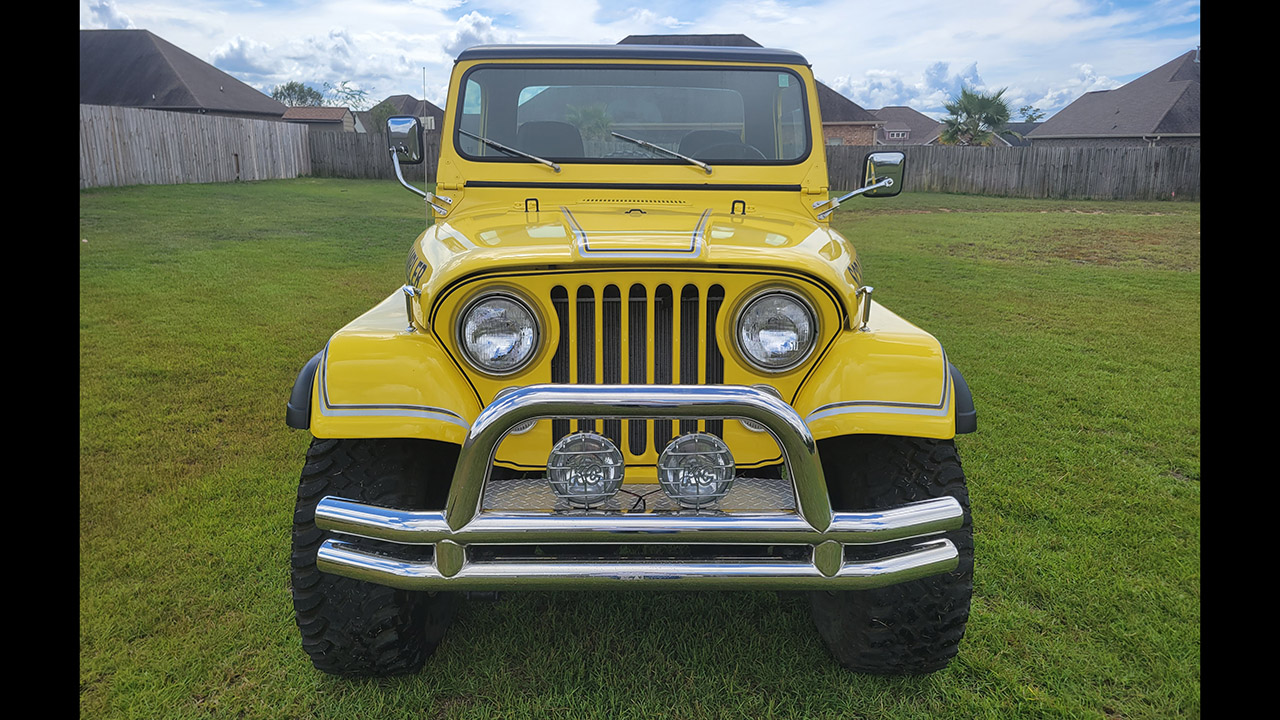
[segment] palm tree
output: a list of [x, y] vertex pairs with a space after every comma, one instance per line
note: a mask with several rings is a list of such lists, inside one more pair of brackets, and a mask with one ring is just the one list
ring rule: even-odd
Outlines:
[[950, 116], [943, 119], [945, 127], [939, 139], [943, 144], [988, 146], [992, 143], [997, 134], [1011, 134], [1012, 131], [1002, 130], [1010, 118], [1010, 110], [1002, 96], [1007, 88], [990, 95], [981, 94], [964, 87], [958, 97], [943, 104]]
[[605, 104], [580, 106], [566, 106], [566, 121], [575, 126], [584, 140], [594, 141], [611, 139], [609, 135], [612, 121]]

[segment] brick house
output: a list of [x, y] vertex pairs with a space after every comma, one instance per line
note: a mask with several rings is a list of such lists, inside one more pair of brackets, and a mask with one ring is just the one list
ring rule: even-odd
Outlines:
[[887, 106], [883, 108], [868, 111], [884, 124], [876, 130], [875, 145], [935, 145], [945, 125], [912, 108], [904, 106]]

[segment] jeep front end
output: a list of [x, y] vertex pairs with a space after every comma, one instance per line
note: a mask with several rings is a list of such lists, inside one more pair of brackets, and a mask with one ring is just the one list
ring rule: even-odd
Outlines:
[[[432, 222], [409, 250], [403, 286], [333, 336], [301, 372], [288, 405], [288, 423], [315, 435], [300, 487], [294, 531], [294, 599], [304, 644], [318, 668], [338, 674], [387, 674], [418, 669], [443, 632], [458, 591], [594, 588], [766, 589], [811, 591], [815, 622], [834, 655], [852, 669], [880, 673], [926, 672], [946, 665], [963, 633], [971, 590], [972, 538], [963, 475], [951, 439], [977, 424], [967, 387], [936, 339], [873, 301], [853, 244], [830, 226], [829, 191], [815, 81], [803, 56], [785, 50], [683, 46], [487, 46], [463, 51], [452, 76], [434, 192], [420, 191]], [[871, 153], [858, 194], [886, 198], [902, 190], [903, 154]], [[388, 122], [391, 162], [421, 162], [422, 128], [413, 117]], [[388, 609], [374, 616], [353, 612], [352, 596]]]

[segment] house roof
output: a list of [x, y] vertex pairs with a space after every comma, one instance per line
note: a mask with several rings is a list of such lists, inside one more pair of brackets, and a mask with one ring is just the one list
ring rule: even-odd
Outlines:
[[282, 119], [292, 121], [323, 122], [343, 122], [345, 118], [351, 111], [345, 107], [304, 107], [290, 107], [286, 109]]
[[880, 119], [838, 92], [822, 83], [815, 80], [822, 120], [823, 124], [839, 123], [880, 124]]
[[1002, 139], [1009, 143], [1010, 146], [1019, 147], [1031, 146], [1031, 141], [1025, 137], [1044, 122], [1011, 122], [1005, 124], [1004, 129], [1014, 131], [1023, 137], [1021, 139], [1007, 134], [1001, 135]]
[[280, 118], [287, 108], [274, 99], [146, 30], [80, 30], [80, 103], [185, 111], [257, 115]]
[[[681, 45], [756, 48], [763, 48], [758, 42], [743, 34], [670, 34], [668, 35], [630, 35], [619, 41], [618, 45]], [[819, 81], [816, 81], [820, 110], [823, 123], [845, 123], [878, 124], [878, 119], [855, 103]], [[809, 64], [801, 58], [801, 63]]]
[[904, 140], [895, 138], [891, 144], [925, 145], [935, 141], [943, 128], [943, 124], [927, 116], [912, 108], [904, 106], [885, 106], [887, 107], [868, 111], [875, 117], [885, 122], [885, 127], [877, 132], [876, 140], [887, 143], [886, 131], [906, 129], [910, 130], [910, 137]]
[[407, 94], [388, 96], [384, 101], [390, 103], [395, 109], [396, 114], [418, 117], [433, 116], [441, 120], [443, 119], [444, 111], [429, 101], [421, 100]]
[[1033, 139], [1056, 137], [1128, 137], [1159, 134], [1200, 134], [1200, 74], [1199, 49], [1186, 53], [1119, 88], [1111, 90], [1086, 93], [1043, 123], [1029, 135]]

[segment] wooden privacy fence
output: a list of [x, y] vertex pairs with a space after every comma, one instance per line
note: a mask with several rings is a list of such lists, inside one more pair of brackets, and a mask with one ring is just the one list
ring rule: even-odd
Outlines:
[[906, 182], [903, 190], [1036, 198], [1142, 200], [1171, 199], [1200, 200], [1200, 148], [1190, 147], [1146, 147], [1120, 148], [1066, 147], [844, 146], [826, 146], [830, 185], [835, 190], [850, 190], [860, 186], [864, 156], [870, 151], [901, 150], [906, 154]]
[[[140, 184], [166, 184], [260, 180], [304, 176], [383, 179], [395, 179], [384, 135], [315, 131], [301, 124], [116, 107], [80, 105], [80, 188]], [[826, 146], [831, 189], [850, 190], [860, 186], [863, 160], [869, 150], [903, 150], [907, 158], [905, 190], [1036, 198], [1143, 200], [1170, 199], [1200, 200], [1200, 149], [1192, 147], [1118, 148], [1060, 147]], [[440, 132], [427, 132], [425, 138], [423, 164], [403, 167], [405, 179], [412, 182], [434, 182], [439, 150]]]
[[80, 104], [80, 187], [221, 182], [292, 178], [311, 174], [306, 126], [282, 122], [130, 108]]
[[[312, 174], [318, 177], [385, 179], [395, 179], [395, 172], [388, 150], [388, 142], [385, 135], [380, 133], [367, 133], [312, 132], [309, 140]], [[439, 155], [439, 132], [426, 132], [424, 136], [424, 162], [417, 165], [402, 165], [402, 172], [407, 181], [434, 182], [436, 166]]]

